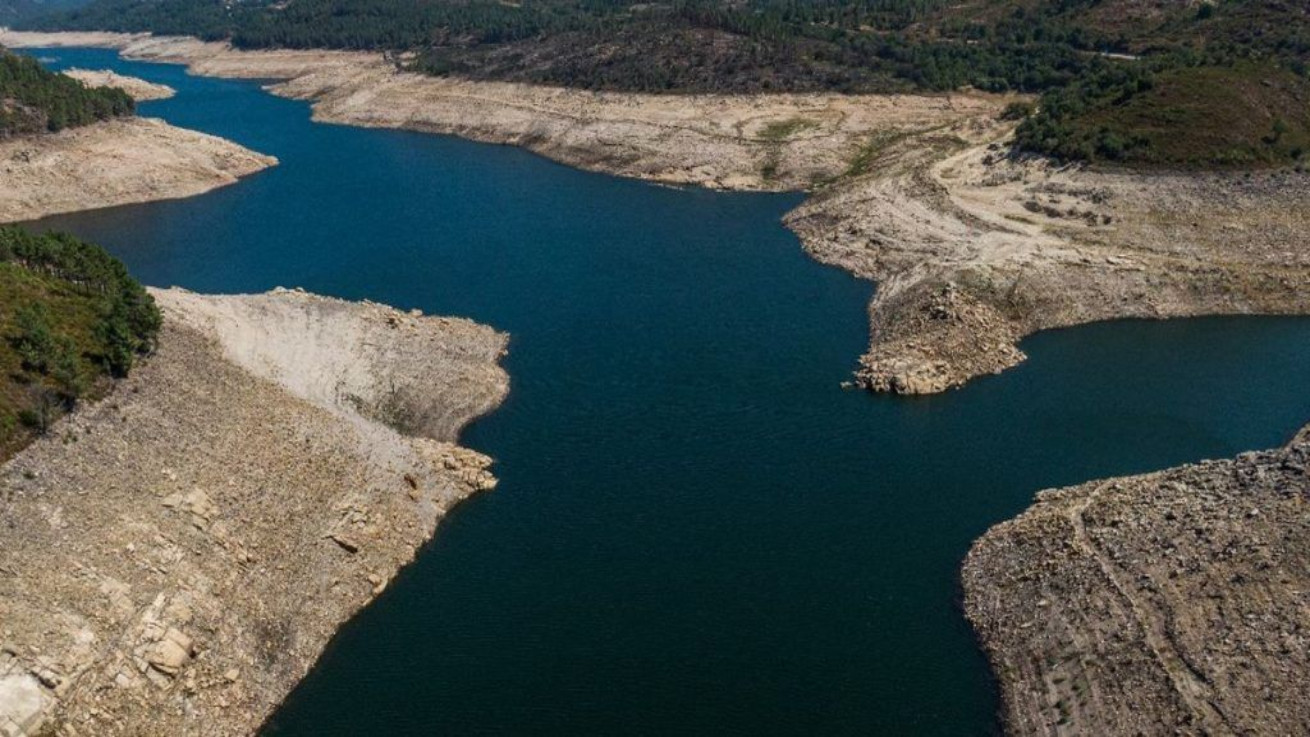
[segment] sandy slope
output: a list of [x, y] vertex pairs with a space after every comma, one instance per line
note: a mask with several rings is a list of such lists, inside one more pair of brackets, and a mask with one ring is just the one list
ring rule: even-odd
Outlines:
[[236, 182], [238, 178], [277, 164], [276, 160], [220, 138], [179, 128], [156, 119], [128, 118], [47, 134], [0, 140], [0, 222], [22, 221], [59, 213], [156, 200], [188, 197]]
[[137, 78], [118, 74], [108, 70], [91, 70], [74, 68], [63, 71], [63, 74], [78, 80], [88, 87], [116, 87], [122, 89], [137, 102], [165, 99], [174, 96], [175, 91], [166, 85], [153, 83]]
[[[498, 365], [507, 337], [471, 321], [417, 316], [379, 305], [345, 302], [289, 291], [226, 298], [153, 290], [166, 314], [159, 350], [103, 401], [78, 411], [0, 468], [0, 626], [0, 733], [158, 736], [251, 734], [313, 663], [340, 623], [369, 602], [429, 538], [445, 511], [467, 495], [494, 485], [488, 458], [448, 442], [462, 424], [495, 407], [507, 393], [508, 379]], [[377, 420], [417, 417], [402, 433]]]

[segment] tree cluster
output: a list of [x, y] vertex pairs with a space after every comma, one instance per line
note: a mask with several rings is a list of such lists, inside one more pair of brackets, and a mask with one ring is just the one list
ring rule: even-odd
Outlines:
[[97, 246], [63, 233], [32, 234], [15, 227], [2, 227], [0, 231], [0, 263], [14, 264], [86, 299], [92, 306], [95, 322], [88, 327], [93, 340], [86, 351], [78, 350], [71, 336], [58, 334], [51, 328], [49, 309], [40, 303], [22, 305], [17, 317], [18, 333], [13, 342], [26, 369], [53, 377], [70, 399], [76, 399], [80, 384], [70, 367], [74, 362], [68, 356], [88, 358], [102, 373], [117, 377], [128, 375], [136, 356], [153, 350], [162, 321], [161, 315], [153, 299], [139, 282], [131, 277], [122, 263]]
[[44, 131], [56, 131], [130, 114], [135, 110], [133, 100], [122, 90], [114, 88], [88, 88], [77, 80], [46, 70], [37, 60], [0, 49], [0, 137]]

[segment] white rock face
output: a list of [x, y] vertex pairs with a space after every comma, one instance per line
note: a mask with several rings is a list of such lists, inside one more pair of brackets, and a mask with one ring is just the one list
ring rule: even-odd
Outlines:
[[[36, 732], [43, 723], [43, 715], [51, 701], [35, 677], [24, 673], [12, 673], [0, 677], [0, 737], [18, 737]], [[0, 664], [0, 673], [6, 667]]]

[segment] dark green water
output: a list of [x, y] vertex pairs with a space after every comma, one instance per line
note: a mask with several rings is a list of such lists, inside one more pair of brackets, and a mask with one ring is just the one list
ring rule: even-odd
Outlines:
[[203, 197], [54, 218], [35, 225], [69, 229], [107, 245], [147, 283], [223, 292], [262, 290], [280, 285], [470, 317], [512, 332], [512, 393], [505, 406], [467, 431], [464, 443], [497, 457], [500, 487], [457, 508], [415, 565], [346, 629], [266, 730], [269, 735], [588, 734], [975, 735], [995, 730], [996, 694], [958, 608], [957, 567], [969, 544], [992, 523], [1018, 513], [1041, 488], [1276, 445], [1310, 417], [1310, 319], [1229, 319], [1101, 324], [1028, 340], [1029, 363], [944, 396], [907, 400], [838, 390], [865, 344], [868, 285], [809, 261], [778, 219], [799, 197], [680, 191], [573, 171], [523, 152], [432, 136], [309, 124], [307, 106], [262, 94], [254, 84], [186, 77], [178, 67], [121, 62], [107, 51], [38, 51], [55, 66], [107, 67], [177, 87], [176, 99], [143, 105], [144, 113], [227, 137], [281, 158], [282, 166]]

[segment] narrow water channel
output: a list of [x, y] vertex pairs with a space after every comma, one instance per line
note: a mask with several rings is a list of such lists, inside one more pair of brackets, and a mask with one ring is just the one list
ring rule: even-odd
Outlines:
[[254, 83], [188, 77], [180, 67], [124, 62], [105, 50], [31, 51], [54, 67], [110, 68], [177, 88], [176, 98], [142, 105], [142, 113], [226, 137], [281, 159], [281, 166], [202, 197], [51, 218], [32, 226], [66, 229], [108, 246], [147, 284], [240, 293], [284, 286], [474, 318], [511, 333], [512, 394], [501, 410], [470, 427], [462, 442], [496, 458], [500, 487], [457, 508], [432, 544], [378, 601], [347, 626], [265, 731], [276, 736], [483, 734], [977, 735], [996, 730], [996, 694], [958, 606], [957, 568], [971, 541], [991, 524], [1020, 512], [1041, 488], [1277, 445], [1310, 418], [1310, 319], [1239, 318], [1102, 324], [1037, 336], [1024, 345], [1032, 360], [1012, 371], [930, 399], [878, 397], [839, 389], [866, 342], [869, 285], [810, 261], [779, 220], [801, 197], [678, 190], [574, 171], [518, 150], [419, 134], [311, 124], [306, 104], [269, 97]]

